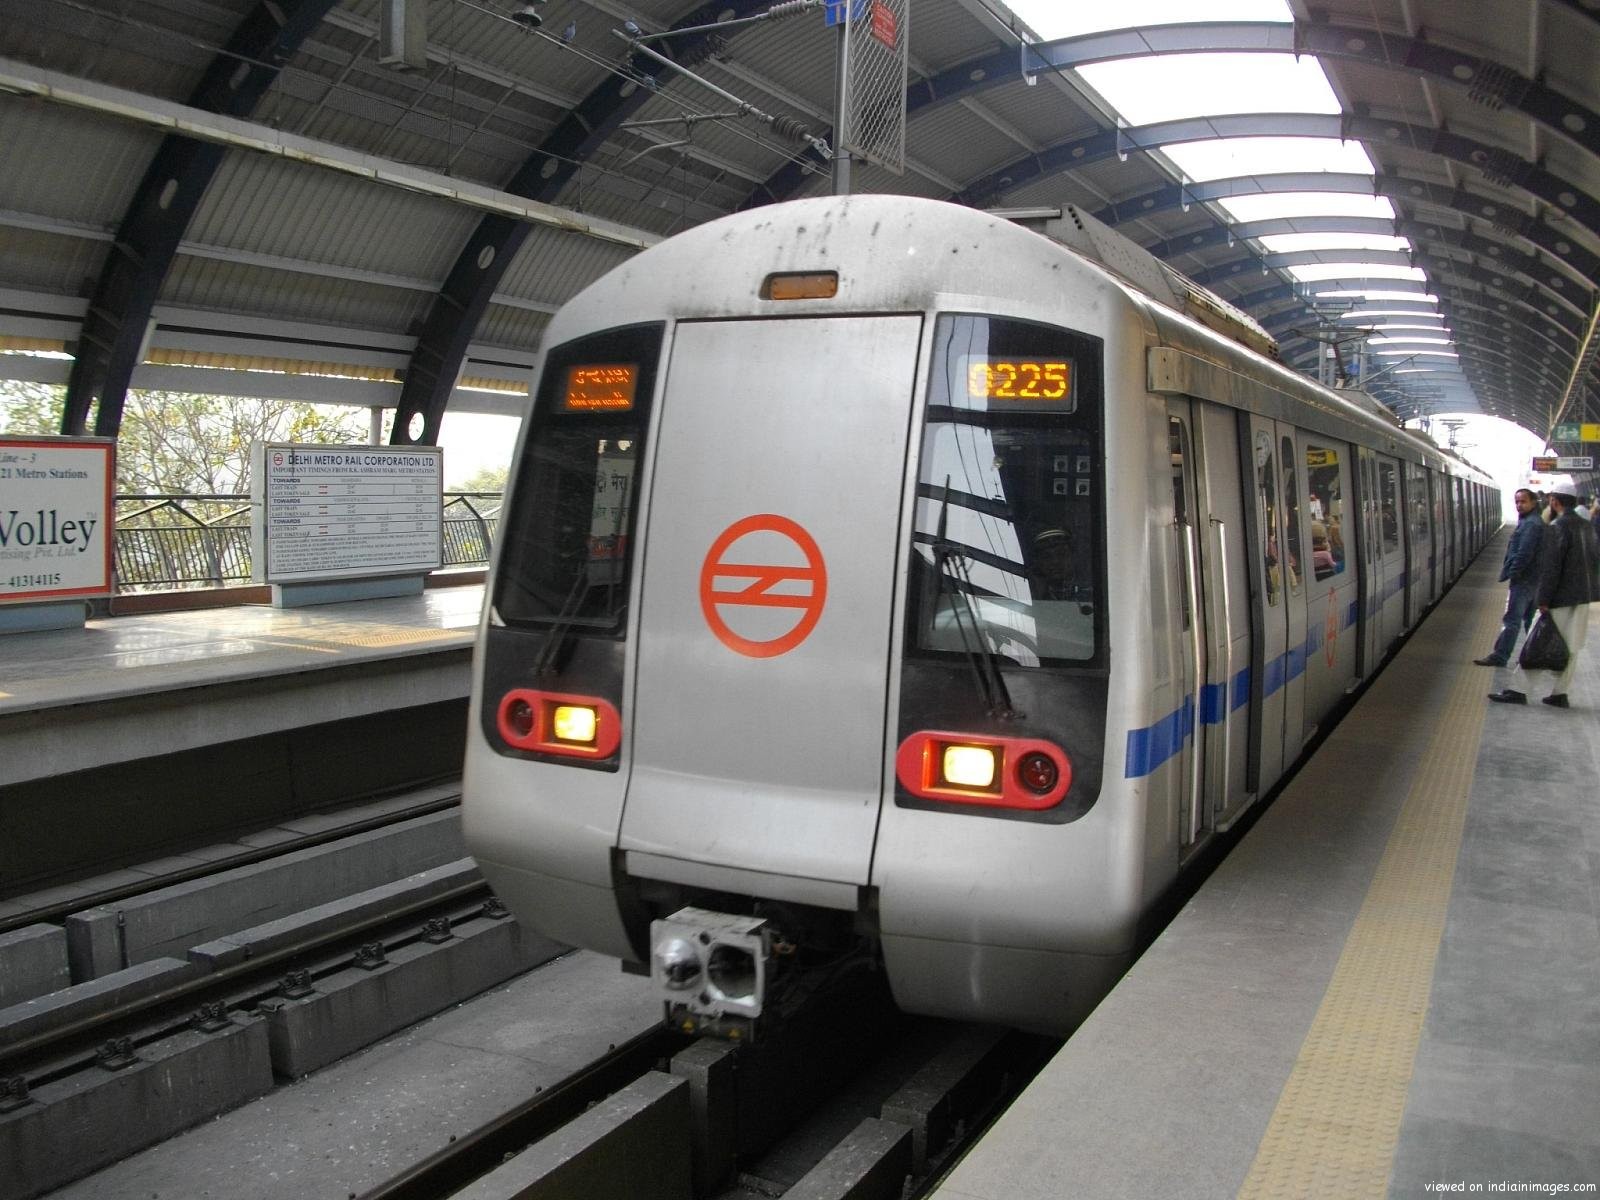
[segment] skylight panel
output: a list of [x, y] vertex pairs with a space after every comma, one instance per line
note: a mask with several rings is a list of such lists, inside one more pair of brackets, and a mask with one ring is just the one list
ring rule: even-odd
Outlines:
[[1292, 192], [1233, 196], [1219, 200], [1219, 204], [1235, 221], [1246, 222], [1286, 217], [1315, 216], [1348, 216], [1371, 217], [1392, 220], [1396, 217], [1393, 207], [1386, 198], [1358, 193], [1322, 192]]
[[1335, 114], [1342, 111], [1318, 59], [1266, 53], [1201, 53], [1163, 55], [1087, 64], [1077, 72], [1133, 126], [1213, 114], [1281, 112]]
[[1443, 315], [1437, 312], [1417, 311], [1401, 309], [1369, 309], [1365, 310], [1354, 310], [1341, 314], [1338, 319], [1348, 321], [1364, 321], [1376, 318], [1391, 317], [1399, 317], [1408, 320], [1433, 320], [1444, 321]]
[[1303, 282], [1317, 282], [1338, 279], [1401, 279], [1426, 282], [1425, 272], [1419, 268], [1371, 262], [1350, 261], [1343, 263], [1327, 263], [1307, 264], [1285, 268], [1289, 274]]
[[1375, 336], [1368, 339], [1368, 344], [1373, 346], [1388, 345], [1441, 345], [1448, 346], [1453, 344], [1453, 338], [1438, 338], [1407, 336], [1392, 337], [1388, 336]]
[[1434, 304], [1438, 304], [1438, 297], [1422, 291], [1413, 292], [1373, 290], [1369, 291], [1339, 291], [1317, 292], [1318, 299], [1347, 297], [1372, 301], [1394, 300], [1401, 301], [1410, 300]]
[[1307, 251], [1336, 250], [1373, 250], [1409, 252], [1412, 248], [1408, 239], [1398, 236], [1352, 233], [1301, 233], [1265, 235], [1256, 239], [1271, 253], [1291, 253]]
[[[1008, 0], [1008, 6], [1043, 38], [1052, 40], [1096, 32], [1142, 26], [1180, 23], [1195, 19], [1195, 6], [1191, 0], [1124, 0], [1113, 7], [1078, 3], [1064, 3], [1060, 0]], [[1204, 13], [1205, 19], [1215, 21], [1253, 21], [1291, 23], [1293, 16], [1284, 0], [1208, 0]]]
[[1164, 154], [1194, 182], [1291, 172], [1305, 173], [1328, 172], [1372, 175], [1374, 168], [1363, 146], [1358, 142], [1330, 138], [1276, 137], [1250, 137], [1217, 139], [1163, 146]]

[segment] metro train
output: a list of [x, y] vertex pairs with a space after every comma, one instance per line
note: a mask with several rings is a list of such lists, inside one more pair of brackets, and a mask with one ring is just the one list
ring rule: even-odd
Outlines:
[[800, 200], [728, 216], [651, 247], [578, 294], [550, 322], [513, 468], [478, 642], [464, 781], [465, 835], [492, 886], [526, 925], [648, 971], [674, 1025], [750, 1037], [832, 973], [878, 969], [904, 1011], [1060, 1033], [1080, 1022], [1131, 961], [1144, 917], [1211, 841], [1275, 786], [1315, 732], [1462, 570], [1502, 519], [1492, 480], [1408, 432], [1370, 397], [1322, 388], [1272, 359], [1272, 341], [1252, 320], [1073, 208], [998, 215], [912, 197], [862, 196]]

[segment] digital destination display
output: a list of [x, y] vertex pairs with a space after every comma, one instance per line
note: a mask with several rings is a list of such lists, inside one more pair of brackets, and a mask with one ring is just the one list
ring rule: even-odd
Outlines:
[[977, 356], [966, 359], [968, 399], [1016, 402], [1049, 402], [1071, 408], [1073, 363], [1063, 360], [1041, 360]]
[[638, 375], [638, 364], [581, 364], [568, 369], [563, 407], [566, 411], [581, 412], [625, 412], [633, 409]]

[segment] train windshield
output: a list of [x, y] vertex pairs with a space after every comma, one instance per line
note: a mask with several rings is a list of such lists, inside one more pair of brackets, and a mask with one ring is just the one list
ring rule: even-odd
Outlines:
[[980, 656], [1016, 666], [1083, 665], [1100, 661], [1098, 608], [1103, 594], [1100, 342], [1055, 327], [975, 315], [945, 315], [937, 324], [915, 514], [909, 613], [911, 644], [922, 653]]
[[512, 491], [512, 508], [500, 531], [504, 541], [494, 594], [495, 612], [504, 623], [584, 627], [605, 632], [620, 629], [627, 604], [629, 549], [633, 532], [638, 472], [662, 335], [661, 325], [613, 330], [558, 346], [548, 354]]

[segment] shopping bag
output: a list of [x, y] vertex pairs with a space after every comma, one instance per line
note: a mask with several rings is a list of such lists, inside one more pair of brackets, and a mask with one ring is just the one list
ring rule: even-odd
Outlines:
[[1561, 671], [1566, 668], [1569, 657], [1569, 649], [1560, 632], [1547, 614], [1541, 613], [1526, 639], [1520, 654], [1519, 661], [1523, 670], [1538, 670]]

